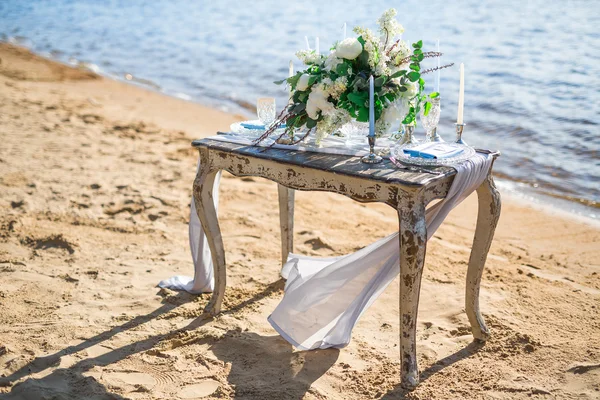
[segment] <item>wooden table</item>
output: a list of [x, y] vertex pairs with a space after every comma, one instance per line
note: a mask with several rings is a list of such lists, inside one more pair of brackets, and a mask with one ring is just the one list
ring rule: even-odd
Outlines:
[[[195, 140], [192, 145], [199, 150], [201, 167], [194, 182], [193, 189], [195, 205], [213, 257], [215, 289], [205, 312], [215, 315], [220, 312], [226, 284], [226, 266], [223, 242], [213, 200], [213, 190], [216, 173], [225, 170], [236, 176], [253, 176], [265, 178], [278, 183], [282, 245], [282, 263], [286, 262], [288, 254], [293, 248], [293, 228], [294, 190], [324, 191], [342, 194], [359, 202], [383, 202], [398, 211], [399, 225], [401, 277], [400, 282], [400, 335], [401, 385], [406, 388], [414, 388], [419, 380], [416, 353], [416, 327], [420, 285], [426, 250], [427, 237], [425, 218], [425, 208], [433, 199], [442, 199], [447, 195], [457, 171], [450, 167], [436, 167], [440, 175], [397, 169], [388, 159], [379, 164], [363, 164], [358, 157], [248, 146], [209, 139]], [[466, 310], [474, 337], [485, 341], [490, 335], [479, 309], [479, 295], [482, 273], [500, 213], [501, 201], [493, 180], [491, 173], [477, 190], [479, 203], [476, 230], [468, 266], [466, 288]], [[495, 158], [500, 154], [492, 153]]]

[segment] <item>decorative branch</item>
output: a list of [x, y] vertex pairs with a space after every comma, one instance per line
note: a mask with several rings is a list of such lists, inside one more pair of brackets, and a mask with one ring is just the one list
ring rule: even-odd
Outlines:
[[447, 64], [442, 66], [430, 68], [425, 70], [421, 71], [421, 75], [425, 74], [439, 70], [443, 69], [448, 68], [454, 65], [454, 63], [450, 63], [452, 64]]
[[389, 56], [394, 48], [397, 46], [400, 41], [400, 39], [398, 39], [390, 48], [385, 54]]
[[389, 37], [389, 32], [386, 27], [385, 29], [384, 27], [385, 33], [386, 31], [386, 35], [385, 42], [383, 48], [384, 50], [387, 46], [387, 44]]
[[[258, 138], [254, 142], [255, 145], [257, 145], [271, 135], [277, 128], [288, 120], [292, 116], [289, 114], [283, 114], [288, 110], [286, 106], [276, 118], [270, 127]], [[286, 127], [284, 134], [287, 132], [290, 127]]]
[[[431, 52], [426, 52], [422, 53], [424, 59], [425, 58], [431, 58], [440, 57], [444, 54], [443, 53], [430, 51]], [[413, 54], [410, 55], [402, 59], [397, 65], [401, 65], [409, 62], [413, 60], [410, 59], [415, 55]]]
[[297, 144], [301, 142], [309, 136], [312, 132], [314, 128], [311, 128], [303, 135], [298, 139], [291, 142], [290, 145], [294, 145]]

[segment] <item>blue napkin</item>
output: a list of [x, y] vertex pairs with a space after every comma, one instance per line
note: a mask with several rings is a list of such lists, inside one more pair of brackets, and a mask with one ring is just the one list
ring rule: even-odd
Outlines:
[[463, 152], [463, 149], [444, 143], [436, 143], [426, 143], [415, 146], [409, 149], [403, 149], [404, 153], [409, 155], [412, 157], [417, 157], [429, 159], [439, 159], [455, 157], [456, 156]]
[[[247, 129], [265, 130], [265, 125], [263, 124], [259, 124], [245, 123], [243, 122], [239, 124], [244, 128]], [[286, 127], [286, 124], [282, 124], [277, 127], [279, 128]]]

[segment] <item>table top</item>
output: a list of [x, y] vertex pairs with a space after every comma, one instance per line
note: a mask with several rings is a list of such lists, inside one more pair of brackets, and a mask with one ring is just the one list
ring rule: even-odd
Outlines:
[[456, 172], [454, 168], [446, 166], [438, 167], [418, 167], [419, 169], [440, 172], [440, 174], [435, 174], [423, 172], [414, 172], [398, 168], [387, 159], [378, 164], [366, 164], [361, 162], [361, 157], [320, 153], [315, 152], [253, 146], [210, 139], [201, 139], [192, 141], [192, 146], [196, 148], [205, 147], [209, 149], [248, 157], [257, 159], [268, 160], [287, 165], [332, 172], [338, 174], [390, 184], [396, 184], [404, 186], [421, 187], [446, 182], [453, 179]]

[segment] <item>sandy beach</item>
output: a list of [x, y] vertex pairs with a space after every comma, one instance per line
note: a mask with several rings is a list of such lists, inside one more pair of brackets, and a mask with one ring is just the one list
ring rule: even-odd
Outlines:
[[[276, 184], [262, 179], [223, 176], [219, 214], [228, 261], [228, 286], [222, 314], [212, 320], [201, 313], [211, 294], [194, 295], [156, 288], [159, 281], [176, 274], [193, 274], [187, 234], [191, 188], [197, 159], [190, 140], [211, 135], [242, 118], [46, 60], [17, 47], [0, 43], [0, 399], [184, 399], [207, 398], [278, 399], [600, 399], [600, 230], [598, 224], [547, 211], [504, 195], [502, 215], [482, 281], [481, 306], [493, 337], [485, 344], [473, 342], [464, 308], [464, 282], [478, 203], [474, 195], [454, 210], [429, 243], [421, 294], [418, 330], [418, 350], [421, 384], [413, 393], [399, 388], [398, 311], [398, 285], [395, 281], [364, 315], [354, 331], [351, 345], [341, 350], [298, 352], [278, 335], [265, 320], [283, 295], [283, 282], [279, 277], [279, 226]], [[347, 254], [397, 230], [397, 216], [389, 206], [373, 204], [361, 205], [339, 195], [299, 192], [296, 196], [296, 252], [322, 256]]]

